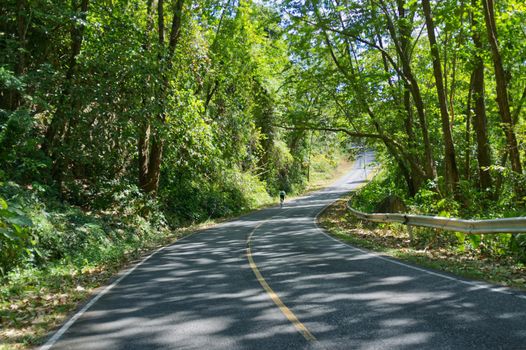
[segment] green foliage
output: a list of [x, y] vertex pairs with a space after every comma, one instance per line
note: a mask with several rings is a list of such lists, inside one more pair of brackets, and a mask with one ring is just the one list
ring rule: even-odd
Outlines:
[[24, 183], [29, 183], [40, 178], [45, 177], [45, 172], [49, 167], [49, 159], [42, 154], [38, 149], [38, 140], [34, 134], [34, 121], [27, 109], [18, 109], [7, 114], [7, 119], [4, 125], [0, 125], [0, 156], [3, 160], [3, 169], [12, 176], [8, 179]]
[[268, 158], [268, 166], [267, 164], [268, 173], [266, 177], [268, 185], [268, 189], [270, 193], [276, 193], [280, 190], [284, 190], [288, 192], [292, 192], [292, 182], [290, 178], [290, 171], [294, 160], [286, 144], [281, 141], [274, 141], [270, 148], [270, 154]]
[[37, 242], [36, 237], [31, 234], [30, 229], [32, 222], [26, 215], [20, 206], [16, 204], [10, 203], [0, 196], [0, 275], [4, 275], [10, 270], [25, 260], [33, 258], [36, 251], [35, 246]]
[[[474, 219], [489, 218], [487, 212], [492, 213], [492, 217], [519, 216], [524, 215], [524, 209], [514, 207], [512, 212], [504, 203], [510, 204], [514, 201], [492, 202], [477, 191], [472, 191], [471, 196], [466, 193], [463, 197], [465, 201], [470, 200], [469, 205], [457, 202], [454, 198], [440, 196], [436, 189], [436, 184], [430, 182], [423, 186], [414, 197], [404, 197], [405, 193], [396, 182], [392, 181], [393, 177], [389, 171], [396, 170], [385, 168], [375, 178], [352, 197], [352, 207], [365, 212], [375, 212], [376, 207], [385, 197], [395, 194], [404, 199], [409, 208], [408, 213]], [[497, 259], [512, 258], [522, 262], [526, 262], [526, 242], [524, 234], [474, 235], [470, 235], [459, 232], [447, 232], [426, 228], [413, 228], [414, 239], [413, 244], [420, 247], [426, 247], [430, 245], [439, 245], [455, 249], [461, 252], [474, 252]]]
[[[91, 1], [85, 14], [73, 2], [22, 2], [23, 12], [13, 1], [0, 5], [0, 47], [5, 48], [0, 55], [0, 179], [17, 183], [4, 186], [1, 193], [9, 205], [3, 209], [2, 269], [13, 272], [19, 269], [43, 269], [54, 264], [89, 265], [123, 257], [128, 250], [163, 236], [166, 229], [210, 219], [235, 215], [271, 202], [278, 190], [283, 189], [292, 194], [305, 188], [310, 169], [321, 176], [332, 169], [338, 144], [335, 137], [278, 129], [281, 116], [292, 116], [289, 102], [300, 105], [285, 86], [291, 63], [279, 12], [275, 7], [250, 1], [186, 3], [181, 12], [181, 25], [175, 45], [170, 47], [171, 23], [177, 11], [165, 1], [163, 37], [159, 35], [158, 8], [146, 9], [147, 2], [116, 0], [111, 7]], [[146, 189], [140, 177], [150, 176], [156, 156], [160, 167], [154, 187]], [[31, 226], [16, 225], [9, 222], [23, 216], [33, 221]]]
[[18, 92], [23, 92], [25, 87], [21, 77], [17, 77], [12, 71], [3, 66], [0, 66], [0, 88], [7, 90], [14, 90]]
[[218, 168], [210, 170], [204, 174], [180, 173], [175, 175], [165, 190], [161, 194], [163, 202], [167, 204], [164, 210], [173, 222], [190, 223], [199, 222], [210, 219], [230, 216], [256, 208], [270, 201], [265, 185], [258, 177], [247, 172], [243, 172], [237, 169], [227, 169]]
[[397, 186], [397, 185], [393, 180], [394, 177], [390, 176], [388, 170], [383, 169], [365, 186], [360, 189], [352, 198], [352, 206], [360, 211], [369, 212], [374, 212], [378, 204], [386, 197], [390, 195], [396, 195], [404, 198], [405, 192]]
[[[526, 234], [517, 234], [515, 235], [510, 235], [509, 239], [509, 243], [507, 247], [517, 258], [525, 264], [526, 264]], [[505, 250], [503, 254], [507, 254], [507, 250]]]
[[130, 245], [135, 245], [144, 240], [149, 241], [152, 237], [168, 229], [163, 214], [158, 207], [158, 203], [132, 186], [113, 189], [111, 205], [102, 210], [87, 211], [62, 203], [53, 198], [53, 194], [47, 192], [45, 187], [34, 185], [32, 190], [24, 189], [14, 184], [7, 184], [2, 187], [2, 196], [10, 199], [1, 203], [19, 203], [9, 205], [1, 211], [2, 217], [2, 253], [1, 268], [6, 272], [16, 267], [43, 267], [56, 262], [73, 260], [95, 262], [106, 258], [106, 254], [113, 254], [117, 250], [122, 257]]
[[[116, 0], [109, 4], [90, 0], [87, 12], [81, 13], [78, 2], [58, 1], [6, 1], [0, 7], [0, 181], [6, 181], [0, 190], [1, 266], [3, 273], [18, 274], [17, 270], [61, 265], [78, 268], [122, 260], [128, 253], [165, 239], [169, 228], [237, 214], [270, 202], [279, 189], [291, 194], [301, 192], [309, 182], [324, 178], [338, 159], [357, 146], [374, 148], [386, 171], [355, 196], [355, 204], [367, 212], [390, 193], [402, 197], [414, 213], [480, 218], [526, 215], [526, 177], [512, 169], [499, 106], [496, 101], [495, 74], [481, 7], [449, 0], [436, 2], [433, 10], [456, 160], [461, 179], [453, 192], [447, 179], [443, 132], [433, 75], [428, 39], [421, 33], [424, 17], [419, 1], [346, 2], [314, 1], [185, 1], [180, 14], [172, 1], [164, 1], [164, 19], [155, 6], [148, 10], [146, 0]], [[523, 159], [526, 133], [524, 81], [526, 42], [522, 36], [526, 7], [518, 0], [506, 0], [496, 4], [496, 26], [516, 136]], [[475, 114], [472, 74], [478, 57], [482, 60], [490, 163], [491, 186], [481, 190]], [[524, 259], [524, 235], [490, 237], [451, 235], [444, 240], [465, 251], [476, 249], [495, 256], [513, 255]], [[432, 230], [417, 232], [426, 245], [437, 237]], [[172, 34], [172, 20], [181, 16], [180, 27]], [[478, 47], [473, 38], [477, 32], [482, 36]]]

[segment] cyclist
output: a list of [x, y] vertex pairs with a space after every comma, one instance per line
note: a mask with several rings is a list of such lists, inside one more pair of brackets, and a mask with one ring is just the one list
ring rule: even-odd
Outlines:
[[282, 190], [279, 192], [280, 202], [280, 207], [283, 207], [283, 205], [286, 194], [284, 190]]

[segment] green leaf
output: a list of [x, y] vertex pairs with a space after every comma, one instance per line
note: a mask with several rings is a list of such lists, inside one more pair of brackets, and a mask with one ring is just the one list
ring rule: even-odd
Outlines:
[[481, 242], [481, 236], [479, 235], [469, 235], [469, 239], [472, 244], [474, 248], [478, 248], [480, 246]]
[[6, 239], [11, 240], [11, 241], [16, 239], [17, 238], [14, 234], [13, 236], [12, 230], [0, 227], [0, 235], [4, 236]]
[[7, 217], [5, 221], [11, 224], [16, 225], [23, 227], [26, 227], [34, 225], [33, 224], [31, 220], [28, 217], [20, 215], [14, 215], [16, 216]]

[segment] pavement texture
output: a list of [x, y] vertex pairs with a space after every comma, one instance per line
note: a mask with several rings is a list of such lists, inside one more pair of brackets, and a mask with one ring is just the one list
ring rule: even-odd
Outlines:
[[[75, 319], [62, 335], [44, 345], [46, 349], [315, 349], [526, 349], [526, 293], [457, 278], [453, 276], [412, 266], [341, 243], [327, 236], [315, 223], [315, 217], [321, 210], [344, 194], [365, 182], [364, 164], [370, 164], [374, 157], [369, 152], [358, 159], [353, 170], [329, 188], [292, 201], [286, 201], [284, 209], [278, 206], [260, 211], [197, 233], [157, 252], [128, 274]], [[268, 286], [288, 309], [315, 339], [306, 337], [286, 316], [263, 287], [247, 257], [247, 246], [254, 263]]]

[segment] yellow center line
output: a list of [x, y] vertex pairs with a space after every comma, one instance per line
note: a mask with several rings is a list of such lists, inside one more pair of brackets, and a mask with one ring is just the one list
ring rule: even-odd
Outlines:
[[303, 336], [307, 341], [314, 342], [318, 340], [315, 337], [299, 320], [296, 316], [283, 302], [266, 281], [260, 272], [253, 258], [251, 248], [251, 240], [254, 233], [263, 223], [259, 223], [250, 234], [247, 240], [247, 244], [246, 253], [249, 264], [257, 279], [260, 284], [272, 300], [285, 316], [295, 327]]

